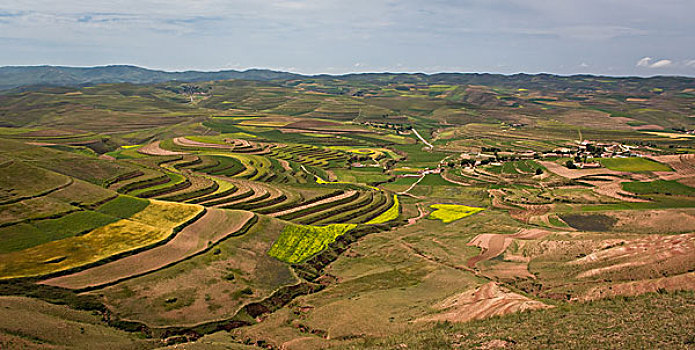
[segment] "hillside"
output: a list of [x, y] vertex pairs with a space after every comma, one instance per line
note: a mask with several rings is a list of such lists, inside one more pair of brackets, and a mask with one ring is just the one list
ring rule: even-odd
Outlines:
[[414, 73], [358, 73], [339, 75], [307, 75], [263, 69], [207, 71], [192, 71], [172, 72], [125, 65], [111, 65], [98, 67], [32, 66], [8, 66], [0, 67], [0, 90], [34, 86], [68, 86], [73, 87], [109, 83], [153, 84], [170, 81], [189, 82], [232, 80], [270, 81], [275, 80], [316, 79], [328, 81], [337, 79], [349, 82], [360, 82], [384, 84], [394, 83], [407, 84], [429, 84], [482, 85], [508, 87], [523, 85], [529, 88], [566, 89], [574, 91], [620, 88], [635, 91], [647, 91], [656, 86], [678, 89], [684, 89], [695, 85], [695, 78], [655, 76], [650, 78], [630, 77], [617, 77], [582, 75], [562, 76], [550, 74], [517, 74], [509, 75], [482, 73], [438, 73], [434, 74]]
[[[689, 78], [631, 78], [534, 76], [379, 74], [305, 77], [263, 72], [245, 80], [181, 73], [197, 82], [170, 81], [169, 73], [145, 71], [130, 66], [48, 73], [59, 85], [6, 90], [0, 97], [0, 299], [0, 347], [55, 348], [266, 348], [275, 349], [444, 348], [521, 348], [692, 347], [695, 280], [695, 91]], [[36, 319], [33, 323], [16, 316], [27, 313]]]
[[242, 71], [229, 70], [214, 72], [189, 71], [181, 72], [168, 72], [125, 65], [113, 65], [100, 67], [87, 67], [83, 68], [75, 67], [47, 66], [10, 66], [0, 67], [0, 90], [10, 89], [25, 86], [43, 85], [54, 86], [79, 86], [106, 83], [120, 83], [147, 84], [171, 81], [193, 82], [200, 81], [239, 79], [264, 81], [269, 80], [284, 80], [296, 78], [296, 74], [257, 69]]

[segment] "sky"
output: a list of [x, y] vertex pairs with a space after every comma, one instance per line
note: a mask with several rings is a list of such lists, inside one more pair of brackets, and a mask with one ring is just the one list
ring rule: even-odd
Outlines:
[[165, 0], [74, 1], [70, 0], [0, 0], [0, 65], [42, 65], [91, 66], [115, 64], [128, 64], [171, 71], [264, 68], [308, 74], [362, 72], [450, 72], [533, 73], [623, 75], [695, 75], [695, 0], [351, 0], [347, 1], [327, 0]]

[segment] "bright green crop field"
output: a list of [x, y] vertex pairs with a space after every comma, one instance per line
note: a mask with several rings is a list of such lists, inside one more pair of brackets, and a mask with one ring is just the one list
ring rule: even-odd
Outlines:
[[484, 210], [483, 208], [473, 207], [463, 205], [449, 204], [434, 204], [429, 207], [437, 209], [431, 213], [428, 217], [430, 219], [436, 219], [440, 220], [445, 223], [449, 223], [463, 218]]

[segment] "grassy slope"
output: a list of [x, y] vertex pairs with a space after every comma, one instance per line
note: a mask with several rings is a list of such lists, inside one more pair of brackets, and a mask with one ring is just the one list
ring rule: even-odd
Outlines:
[[335, 349], [377, 349], [405, 347], [398, 344], [405, 344], [408, 349], [426, 349], [477, 348], [492, 341], [502, 340], [512, 349], [551, 349], [594, 348], [635, 349], [658, 348], [689, 349], [695, 344], [695, 292], [678, 292], [661, 294], [648, 294], [637, 297], [605, 300], [583, 304], [579, 303], [565, 304], [552, 309], [527, 312], [461, 324], [451, 324], [445, 323], [424, 325], [415, 332], [405, 333], [383, 339], [374, 338], [356, 342], [349, 346], [340, 346]]
[[50, 304], [39, 300], [22, 297], [0, 297], [0, 348], [7, 349], [71, 348], [78, 349], [108, 348], [113, 349], [149, 349], [157, 346], [154, 341], [141, 338], [134, 334], [108, 327], [102, 321], [101, 317], [90, 312], [73, 310], [64, 306]]

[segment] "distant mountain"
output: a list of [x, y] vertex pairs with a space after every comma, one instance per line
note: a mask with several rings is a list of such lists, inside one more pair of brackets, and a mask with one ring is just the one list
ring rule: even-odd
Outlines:
[[695, 78], [672, 76], [658, 76], [649, 78], [631, 77], [610, 77], [587, 75], [562, 76], [550, 74], [516, 74], [510, 75], [483, 73], [439, 73], [435, 74], [413, 73], [359, 73], [340, 75], [304, 75], [261, 69], [252, 69], [244, 71], [228, 70], [212, 72], [193, 71], [169, 72], [126, 65], [113, 65], [97, 67], [29, 66], [12, 66], [0, 67], [0, 90], [4, 90], [27, 86], [81, 86], [108, 83], [123, 83], [146, 84], [174, 81], [188, 82], [226, 80], [233, 79], [259, 81], [305, 79], [363, 81], [375, 84], [389, 84], [393, 83], [410, 84], [432, 84], [477, 85], [508, 87], [518, 87], [561, 90], [565, 89], [586, 90], [623, 88], [630, 90], [646, 90], [654, 87], [667, 88], [692, 88], [695, 84]]
[[297, 74], [260, 69], [253, 69], [244, 71], [228, 70], [213, 72], [190, 71], [180, 72], [168, 72], [125, 65], [111, 65], [113, 66], [91, 67], [33, 66], [14, 66], [0, 67], [0, 90], [32, 85], [75, 86], [93, 85], [104, 83], [123, 83], [146, 84], [170, 81], [183, 81], [188, 82], [236, 79], [264, 81], [273, 80], [285, 80], [294, 79], [301, 76]]

